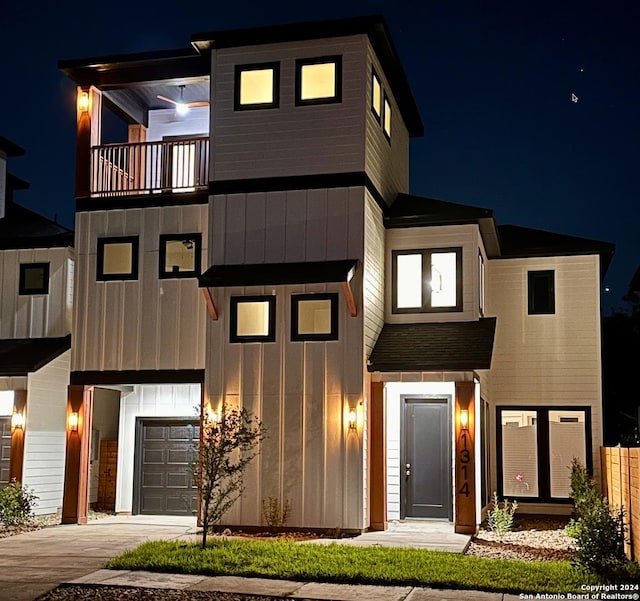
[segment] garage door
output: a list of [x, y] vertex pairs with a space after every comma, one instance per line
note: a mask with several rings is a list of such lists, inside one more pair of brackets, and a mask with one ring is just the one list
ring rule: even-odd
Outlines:
[[10, 466], [11, 436], [11, 417], [0, 417], [0, 487], [5, 485], [9, 482]]
[[137, 432], [137, 475], [134, 496], [134, 507], [137, 513], [157, 515], [194, 515], [197, 509], [197, 489], [193, 483], [192, 463], [197, 457], [197, 442], [199, 438], [199, 420], [187, 419], [153, 420], [139, 418]]

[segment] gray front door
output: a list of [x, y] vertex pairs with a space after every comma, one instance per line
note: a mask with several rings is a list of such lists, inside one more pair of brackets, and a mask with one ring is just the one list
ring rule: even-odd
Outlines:
[[10, 462], [11, 440], [11, 417], [0, 417], [0, 487], [1, 487], [9, 483], [10, 473]]
[[144, 419], [138, 418], [136, 442], [136, 473], [134, 493], [134, 513], [160, 515], [194, 515], [197, 508], [197, 488], [194, 484], [192, 473], [192, 463], [196, 458], [197, 449], [196, 445], [199, 439], [199, 419]]
[[452, 505], [451, 478], [451, 455], [449, 406], [447, 398], [419, 398], [403, 397], [403, 455], [401, 467], [401, 477], [403, 505], [402, 518], [450, 518]]

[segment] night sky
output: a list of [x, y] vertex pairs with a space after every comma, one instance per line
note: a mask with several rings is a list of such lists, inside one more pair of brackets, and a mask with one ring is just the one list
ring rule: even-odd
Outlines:
[[4, 2], [0, 17], [0, 133], [27, 150], [25, 157], [10, 160], [10, 171], [32, 183], [29, 191], [17, 193], [16, 201], [73, 227], [73, 195], [75, 139], [75, 87], [57, 70], [57, 60], [185, 47], [197, 32], [384, 13], [425, 124], [425, 137], [411, 141], [411, 193], [494, 209], [499, 224], [511, 223], [613, 242], [618, 249], [604, 284], [612, 290], [603, 296], [603, 310], [623, 306], [620, 300], [640, 260], [640, 211], [638, 178], [640, 171], [640, 2], [615, 0], [595, 2], [516, 0], [497, 2], [442, 0], [365, 2], [327, 0], [317, 3], [177, 1], [158, 0], [145, 4], [115, 0], [108, 2]]

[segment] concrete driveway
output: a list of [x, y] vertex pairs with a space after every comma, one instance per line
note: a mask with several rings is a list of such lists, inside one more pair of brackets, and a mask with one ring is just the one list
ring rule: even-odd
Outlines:
[[6, 538], [0, 540], [0, 601], [30, 601], [61, 583], [69, 581], [99, 569], [109, 559], [148, 540], [190, 538], [188, 534], [195, 528], [195, 518], [188, 518], [164, 516], [115, 516], [94, 521], [86, 525], [73, 525], [57, 526]]

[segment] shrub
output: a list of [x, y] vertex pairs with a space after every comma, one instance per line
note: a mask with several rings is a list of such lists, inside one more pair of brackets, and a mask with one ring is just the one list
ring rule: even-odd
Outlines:
[[31, 521], [34, 515], [35, 504], [38, 498], [28, 487], [13, 479], [9, 484], [0, 490], [0, 521], [6, 526], [21, 526], [26, 524]]
[[510, 530], [513, 526], [514, 514], [518, 507], [517, 501], [510, 502], [507, 498], [501, 505], [498, 500], [497, 492], [494, 492], [492, 501], [494, 509], [490, 509], [487, 514], [487, 523], [490, 530], [501, 536]]
[[584, 512], [589, 512], [594, 505], [601, 497], [596, 484], [589, 474], [586, 468], [574, 456], [571, 466], [571, 483], [570, 496], [574, 504], [574, 519], [578, 520]]
[[277, 497], [268, 497], [266, 500], [262, 499], [262, 511], [266, 523], [272, 531], [285, 526], [290, 515], [291, 507], [288, 499], [285, 499], [282, 505]]

